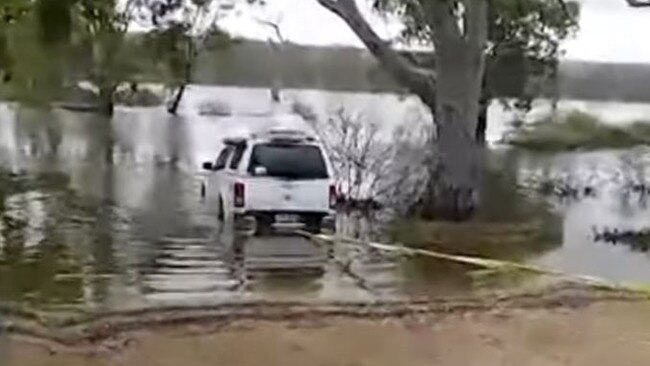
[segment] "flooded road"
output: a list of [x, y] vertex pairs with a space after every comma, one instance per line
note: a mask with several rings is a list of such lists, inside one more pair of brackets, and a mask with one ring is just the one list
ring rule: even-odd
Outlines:
[[[329, 259], [327, 250], [307, 240], [295, 237], [254, 238], [238, 244], [244, 247], [242, 255], [235, 255], [232, 249], [234, 241], [241, 241], [219, 225], [215, 208], [199, 194], [203, 176], [198, 168], [203, 160], [214, 160], [220, 149], [222, 138], [265, 126], [254, 126], [244, 117], [234, 120], [194, 116], [186, 118], [168, 116], [163, 109], [119, 109], [111, 122], [95, 116], [58, 110], [50, 112], [0, 105], [0, 190], [2, 197], [0, 232], [0, 300], [47, 308], [85, 308], [103, 310], [166, 305], [196, 305], [253, 300], [366, 300], [395, 293], [395, 288], [383, 290], [371, 288], [375, 283], [396, 281], [396, 266], [359, 261], [360, 269], [384, 268], [375, 275], [366, 276], [371, 285], [344, 274], [341, 266]], [[257, 113], [253, 106], [243, 105], [247, 113]]]
[[[118, 109], [112, 121], [92, 115], [60, 111], [46, 112], [0, 104], [0, 302], [16, 302], [49, 309], [83, 308], [97, 311], [168, 305], [193, 305], [256, 300], [366, 300], [467, 293], [476, 289], [476, 282], [462, 269], [442, 263], [414, 258], [389, 257], [370, 250], [337, 248], [334, 254], [311, 242], [297, 237], [253, 238], [241, 243], [217, 222], [215, 208], [199, 195], [201, 181], [200, 162], [216, 158], [223, 137], [258, 128], [244, 118], [223, 118], [198, 116], [193, 107], [209, 98], [220, 98], [233, 105], [234, 113], [266, 108], [267, 91], [224, 88], [196, 88], [191, 94], [182, 117], [170, 117], [161, 109]], [[530, 247], [517, 248], [517, 258], [577, 273], [592, 274], [618, 280], [650, 281], [650, 259], [643, 250], [594, 241], [593, 227], [641, 228], [650, 226], [646, 199], [621, 193], [630, 181], [643, 182], [650, 163], [650, 149], [547, 155], [537, 155], [497, 148], [492, 153], [492, 163], [510, 185], [487, 193], [496, 202], [514, 202], [487, 207], [496, 215], [505, 216], [518, 200], [532, 201], [549, 209], [558, 224], [545, 228], [556, 234], [554, 241], [541, 247], [531, 239]], [[389, 125], [422, 116], [417, 104], [397, 97], [293, 91], [320, 113], [345, 104]], [[597, 195], [568, 199], [539, 195], [535, 190], [539, 183], [549, 179], [569, 181], [577, 185], [598, 187]], [[494, 123], [488, 134], [495, 141], [505, 129], [505, 123]], [[236, 255], [232, 245], [243, 245], [243, 253]], [[503, 251], [497, 255], [508, 259], [514, 255]], [[354, 219], [345, 222], [355, 231]], [[521, 199], [511, 193], [519, 188]]]

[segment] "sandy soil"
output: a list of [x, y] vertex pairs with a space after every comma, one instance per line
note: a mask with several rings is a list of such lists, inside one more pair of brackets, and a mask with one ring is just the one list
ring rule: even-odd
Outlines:
[[0, 364], [11, 366], [101, 366], [106, 365], [137, 366], [262, 365], [267, 366], [316, 365], [367, 366], [424, 365], [529, 365], [647, 365], [650, 360], [650, 302], [627, 302], [609, 301], [573, 308], [508, 309], [413, 316], [387, 319], [371, 319], [338, 317], [295, 321], [239, 320], [223, 324], [184, 325], [155, 330], [141, 330], [125, 334], [92, 347], [57, 348], [45, 342], [14, 335], [8, 342], [9, 359]]

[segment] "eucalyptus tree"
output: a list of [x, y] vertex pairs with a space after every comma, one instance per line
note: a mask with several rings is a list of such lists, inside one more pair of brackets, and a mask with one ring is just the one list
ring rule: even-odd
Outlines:
[[549, 55], [557, 58], [557, 44], [575, 24], [577, 4], [557, 0], [374, 0], [374, 8], [382, 12], [398, 15], [405, 25], [404, 36], [406, 40], [415, 40], [432, 48], [433, 61], [426, 63], [418, 62], [417, 58], [406, 57], [378, 35], [360, 10], [355, 0], [316, 0], [321, 5], [341, 18], [351, 29], [394, 79], [419, 98], [431, 110], [435, 124], [435, 134], [432, 144], [432, 156], [428, 169], [429, 183], [422, 193], [419, 211], [426, 218], [461, 220], [470, 218], [479, 204], [479, 192], [483, 153], [480, 132], [479, 117], [485, 116], [485, 106], [491, 97], [486, 71], [491, 64], [490, 60], [507, 47], [517, 46], [523, 56]]
[[[5, 75], [16, 74], [19, 69], [26, 69], [22, 74], [33, 74], [14, 82], [17, 89], [26, 87], [36, 94], [38, 89], [31, 86], [42, 84], [44, 79], [56, 78], [58, 82], [63, 83], [65, 63], [73, 64], [83, 70], [78, 77], [90, 82], [96, 88], [98, 109], [102, 113], [108, 115], [113, 113], [115, 91], [119, 84], [137, 72], [137, 60], [125, 46], [140, 0], [9, 0], [0, 9], [2, 36], [0, 36], [0, 67]], [[56, 66], [55, 72], [42, 72], [55, 66]], [[38, 50], [30, 53], [25, 50]]]

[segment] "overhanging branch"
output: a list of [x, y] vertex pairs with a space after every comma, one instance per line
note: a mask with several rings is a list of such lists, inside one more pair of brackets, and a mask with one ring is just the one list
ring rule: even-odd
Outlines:
[[426, 103], [433, 103], [435, 96], [435, 73], [431, 70], [419, 67], [412, 63], [401, 55], [395, 50], [375, 32], [360, 12], [354, 0], [317, 0], [319, 4], [340, 17], [354, 32], [387, 71], [401, 84], [410, 89], [413, 93], [417, 95]]

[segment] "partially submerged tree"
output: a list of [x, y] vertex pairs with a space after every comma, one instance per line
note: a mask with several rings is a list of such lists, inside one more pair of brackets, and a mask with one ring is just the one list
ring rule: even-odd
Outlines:
[[[394, 78], [422, 100], [431, 110], [434, 117], [436, 132], [433, 146], [435, 159], [429, 164], [430, 181], [421, 199], [421, 215], [426, 218], [461, 220], [470, 218], [479, 203], [479, 189], [482, 166], [482, 146], [477, 140], [478, 123], [481, 112], [480, 101], [485, 99], [483, 92], [485, 84], [486, 57], [493, 45], [489, 40], [495, 25], [501, 24], [503, 18], [493, 16], [523, 6], [521, 21], [531, 21], [531, 28], [546, 26], [537, 20], [544, 19], [545, 11], [529, 5], [535, 2], [548, 3], [543, 0], [376, 0], [375, 7], [381, 10], [399, 15], [406, 26], [407, 36], [434, 47], [434, 65], [423, 66], [397, 52], [375, 32], [359, 10], [355, 0], [316, 0], [323, 6], [344, 20], [381, 64]], [[564, 8], [563, 0], [547, 0], [556, 1]]]
[[141, 0], [140, 9], [147, 13], [148, 20], [154, 29], [148, 36], [148, 40], [153, 51], [152, 56], [155, 57], [165, 76], [173, 94], [167, 107], [169, 113], [176, 114], [188, 84], [192, 83], [192, 75], [198, 59], [203, 52], [228, 47], [233, 41], [229, 34], [219, 27], [218, 21], [234, 9], [232, 1], [212, 0]]
[[114, 108], [114, 95], [118, 86], [132, 75], [138, 71], [133, 55], [126, 54], [125, 44], [129, 27], [134, 19], [137, 0], [128, 0], [121, 5], [115, 0], [79, 0], [75, 9], [72, 10], [81, 42], [91, 48], [91, 54], [92, 68], [88, 78], [98, 91], [98, 102], [99, 112], [106, 115], [112, 115]]
[[361, 13], [354, 0], [318, 0], [320, 4], [336, 14], [344, 20], [385, 68], [401, 83], [420, 98], [432, 111], [435, 117], [436, 129], [435, 143], [437, 160], [435, 166], [430, 167], [432, 176], [424, 200], [423, 217], [462, 220], [470, 217], [478, 204], [478, 190], [481, 165], [481, 150], [474, 137], [479, 113], [479, 101], [485, 64], [484, 50], [487, 45], [487, 2], [483, 0], [467, 0], [463, 2], [437, 0], [404, 2], [399, 8], [416, 8], [421, 24], [427, 24], [427, 36], [435, 46], [435, 69], [421, 68], [400, 55], [375, 32]]
[[281, 92], [284, 87], [283, 73], [281, 64], [282, 60], [281, 56], [284, 50], [285, 43], [287, 42], [282, 32], [280, 23], [281, 19], [281, 14], [275, 20], [267, 19], [257, 19], [261, 24], [266, 26], [272, 30], [274, 37], [269, 37], [267, 41], [271, 49], [273, 57], [273, 72], [271, 84], [271, 97], [274, 102], [281, 102]]
[[[114, 105], [113, 94], [120, 83], [126, 81], [138, 71], [132, 52], [124, 48], [127, 38], [127, 33], [132, 22], [138, 0], [117, 1], [113, 0], [11, 0], [14, 5], [12, 13], [8, 13], [9, 7], [4, 7], [1, 12], [8, 21], [2, 22], [1, 27], [13, 26], [15, 33], [3, 32], [8, 37], [6, 51], [0, 53], [9, 57], [3, 57], [4, 73], [12, 74], [24, 63], [37, 62], [34, 51], [31, 55], [25, 53], [23, 49], [39, 49], [44, 56], [40, 58], [43, 64], [31, 68], [33, 74], [15, 81], [16, 87], [31, 90], [41, 89], [44, 79], [55, 75], [58, 79], [59, 88], [65, 87], [67, 76], [66, 71], [73, 69], [73, 64], [84, 71], [74, 70], [78, 79], [89, 81], [96, 88], [98, 109], [102, 113], [108, 115], [112, 114]], [[58, 66], [58, 73], [52, 74], [41, 72], [50, 65]], [[15, 9], [20, 9], [22, 23], [18, 22]], [[7, 70], [8, 59], [14, 61], [10, 64], [11, 70]], [[28, 32], [33, 32], [37, 35], [33, 38]]]

